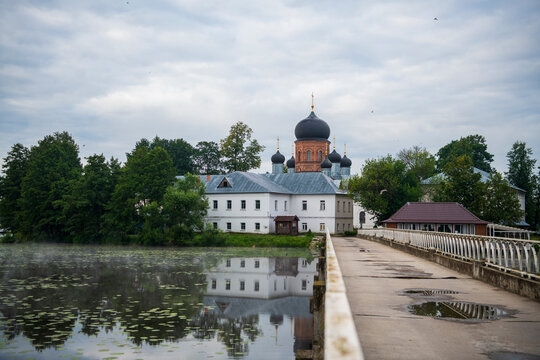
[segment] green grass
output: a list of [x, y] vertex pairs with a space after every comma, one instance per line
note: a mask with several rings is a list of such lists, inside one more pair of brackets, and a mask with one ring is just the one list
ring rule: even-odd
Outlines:
[[291, 248], [308, 248], [312, 238], [312, 235], [304, 236], [293, 236], [266, 234], [223, 233], [222, 232], [206, 232], [197, 234], [192, 241], [189, 242], [188, 246], [214, 246], [237, 247], [268, 247]]

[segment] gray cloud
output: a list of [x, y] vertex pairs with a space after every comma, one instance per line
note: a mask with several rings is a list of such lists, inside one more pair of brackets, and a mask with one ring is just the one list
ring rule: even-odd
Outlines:
[[0, 133], [0, 157], [17, 141], [29, 146], [52, 131], [69, 130], [81, 146], [82, 157], [95, 152], [122, 158], [141, 137], [183, 138], [192, 143], [223, 138], [232, 124], [241, 120], [253, 128], [255, 137], [267, 147], [261, 172], [270, 170], [269, 158], [275, 150], [276, 137], [280, 136], [282, 152], [289, 158], [296, 123], [308, 114], [312, 90], [316, 94], [316, 113], [330, 124], [340, 153], [345, 142], [356, 173], [365, 159], [380, 156], [419, 144], [434, 152], [451, 140], [474, 133], [484, 134], [498, 170], [506, 170], [505, 155], [515, 140], [525, 140], [537, 158], [540, 151], [540, 59], [539, 55], [540, 7], [536, 1], [504, 2], [416, 2], [250, 1], [173, 1], [145, 2], [132, 0], [80, 2], [0, 1]]

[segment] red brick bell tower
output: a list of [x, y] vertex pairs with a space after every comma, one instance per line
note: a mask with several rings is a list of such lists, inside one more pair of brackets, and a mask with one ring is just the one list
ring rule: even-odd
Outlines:
[[330, 134], [330, 129], [327, 123], [323, 120], [317, 117], [314, 112], [313, 93], [312, 98], [311, 112], [309, 116], [298, 123], [295, 128], [295, 134], [296, 138], [295, 145], [296, 146], [295, 153], [296, 157], [295, 162], [295, 172], [321, 172], [321, 163], [325, 159], [326, 154], [330, 153], [330, 141], [328, 141]]

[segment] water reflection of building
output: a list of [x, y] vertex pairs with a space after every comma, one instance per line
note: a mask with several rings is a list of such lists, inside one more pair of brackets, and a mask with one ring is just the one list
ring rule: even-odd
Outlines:
[[313, 280], [316, 270], [317, 258], [310, 262], [302, 258], [242, 258], [236, 257], [227, 259], [206, 273], [207, 285], [207, 295], [216, 296], [224, 296], [267, 299], [290, 296], [312, 296]]
[[207, 285], [207, 293], [203, 300], [205, 305], [214, 309], [210, 311], [229, 318], [243, 318], [258, 314], [270, 314], [270, 324], [275, 325], [277, 342], [278, 327], [282, 325], [284, 316], [291, 318], [291, 331], [294, 336], [294, 351], [305, 349], [311, 349], [313, 336], [313, 318], [309, 310], [309, 297], [313, 292], [313, 280], [316, 273], [317, 258], [310, 262], [302, 258], [238, 258], [228, 258], [206, 273]]

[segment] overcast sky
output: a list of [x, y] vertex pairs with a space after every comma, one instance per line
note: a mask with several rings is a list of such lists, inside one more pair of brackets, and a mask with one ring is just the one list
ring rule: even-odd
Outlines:
[[253, 128], [255, 138], [266, 147], [260, 171], [271, 171], [270, 156], [276, 151], [276, 139], [279, 135], [282, 153], [290, 158], [295, 124], [309, 114], [312, 91], [315, 95], [315, 113], [329, 124], [340, 154], [347, 142], [347, 155], [353, 162], [353, 173], [359, 172], [364, 161], [419, 144], [433, 153], [450, 141], [474, 133], [486, 137], [489, 151], [495, 155], [494, 166], [500, 171], [507, 171], [506, 154], [517, 139], [526, 142], [538, 160], [540, 151], [540, 1], [316, 1], [246, 1], [226, 0], [145, 1], [139, 0], [46, 1], [0, 0], [0, 158], [4, 158], [14, 142], [29, 146], [55, 131], [69, 131], [79, 145], [82, 158], [98, 152], [125, 160], [125, 155], [141, 137], [182, 138], [194, 145], [201, 140], [218, 142], [235, 122], [241, 121]]

